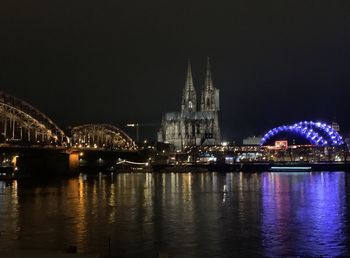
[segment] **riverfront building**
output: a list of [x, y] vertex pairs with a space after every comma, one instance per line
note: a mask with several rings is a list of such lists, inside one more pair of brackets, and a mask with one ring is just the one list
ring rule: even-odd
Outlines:
[[243, 140], [243, 145], [248, 145], [257, 146], [259, 145], [262, 138], [262, 136], [252, 136], [248, 137], [244, 139]]
[[218, 113], [220, 109], [219, 106], [219, 90], [214, 87], [212, 79], [209, 59], [208, 57], [206, 75], [200, 98], [199, 106], [197, 102], [197, 94], [193, 82], [191, 67], [190, 61], [188, 64], [187, 75], [184, 89], [183, 90], [181, 106], [181, 112], [173, 112], [167, 113], [163, 116], [161, 128], [158, 133], [158, 141], [168, 143], [174, 146], [175, 150], [180, 150], [187, 146], [212, 145], [220, 144], [220, 131]]

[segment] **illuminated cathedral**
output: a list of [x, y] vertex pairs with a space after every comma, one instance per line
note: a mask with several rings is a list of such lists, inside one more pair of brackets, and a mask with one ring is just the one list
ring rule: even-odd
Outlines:
[[213, 145], [220, 144], [220, 131], [218, 114], [219, 110], [219, 90], [214, 87], [212, 79], [209, 58], [208, 59], [205, 79], [200, 98], [199, 106], [197, 102], [197, 94], [193, 82], [190, 60], [188, 63], [187, 74], [182, 96], [181, 108], [181, 112], [173, 112], [167, 113], [163, 116], [161, 128], [158, 133], [158, 141], [161, 142], [168, 143], [174, 146], [175, 150], [180, 150], [188, 146]]

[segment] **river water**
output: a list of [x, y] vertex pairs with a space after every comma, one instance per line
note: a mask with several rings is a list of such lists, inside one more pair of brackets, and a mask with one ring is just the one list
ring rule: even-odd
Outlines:
[[314, 256], [322, 255], [343, 256], [350, 255], [350, 174], [341, 172], [301, 173], [124, 173], [105, 176], [82, 176], [70, 179], [26, 180], [0, 183], [0, 250], [62, 250], [71, 245], [77, 246], [78, 252], [109, 254], [116, 257], [156, 257], [164, 255], [171, 257], [210, 257], [303, 255]]

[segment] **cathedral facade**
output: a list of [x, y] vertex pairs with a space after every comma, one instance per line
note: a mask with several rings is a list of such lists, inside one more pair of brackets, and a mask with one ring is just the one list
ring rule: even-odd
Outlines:
[[206, 74], [199, 101], [197, 101], [197, 94], [193, 82], [191, 67], [190, 61], [188, 64], [185, 86], [183, 90], [181, 106], [181, 112], [173, 112], [167, 113], [163, 116], [161, 128], [158, 133], [158, 141], [161, 142], [172, 144], [176, 150], [181, 150], [187, 146], [212, 145], [220, 144], [221, 140], [218, 114], [219, 110], [219, 90], [214, 87], [212, 80], [209, 58], [208, 57], [207, 64]]

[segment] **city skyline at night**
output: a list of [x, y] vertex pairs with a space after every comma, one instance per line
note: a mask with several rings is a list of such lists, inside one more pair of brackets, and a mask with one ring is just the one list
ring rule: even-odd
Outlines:
[[[345, 1], [327, 2], [311, 2], [275, 1], [247, 3], [240, 1], [227, 3], [217, 6], [210, 2], [202, 2], [201, 8], [193, 2], [181, 7], [181, 3], [167, 5], [154, 2], [140, 3], [135, 7], [129, 3], [119, 3], [107, 2], [105, 6], [88, 1], [77, 1], [68, 5], [42, 2], [33, 3], [33, 8], [23, 8], [19, 12], [11, 2], [5, 2], [1, 11], [3, 39], [0, 43], [1, 53], [0, 81], [2, 90], [29, 102], [42, 111], [63, 127], [87, 123], [108, 123], [123, 128], [126, 123], [160, 123], [163, 113], [178, 109], [187, 59], [191, 57], [195, 85], [203, 85], [203, 78], [195, 76], [205, 71], [205, 57], [210, 55], [212, 62], [213, 81], [221, 91], [221, 106], [220, 121], [222, 138], [228, 140], [238, 140], [250, 135], [262, 134], [270, 128], [300, 120], [309, 120], [329, 122], [336, 119], [346, 133], [349, 129], [347, 101], [349, 94], [349, 18], [346, 14], [347, 6]], [[140, 138], [156, 138], [157, 127], [140, 129]], [[27, 6], [23, 1], [19, 0], [17, 4]], [[128, 130], [129, 135], [133, 135], [134, 131]]]
[[0, 241], [0, 257], [14, 258], [43, 257], [159, 257], [350, 257], [350, 14], [350, 0], [302, 0], [232, 0], [228, 1], [198, 0], [175, 1], [69, 0], [50, 1], [2, 0], [0, 7]]

